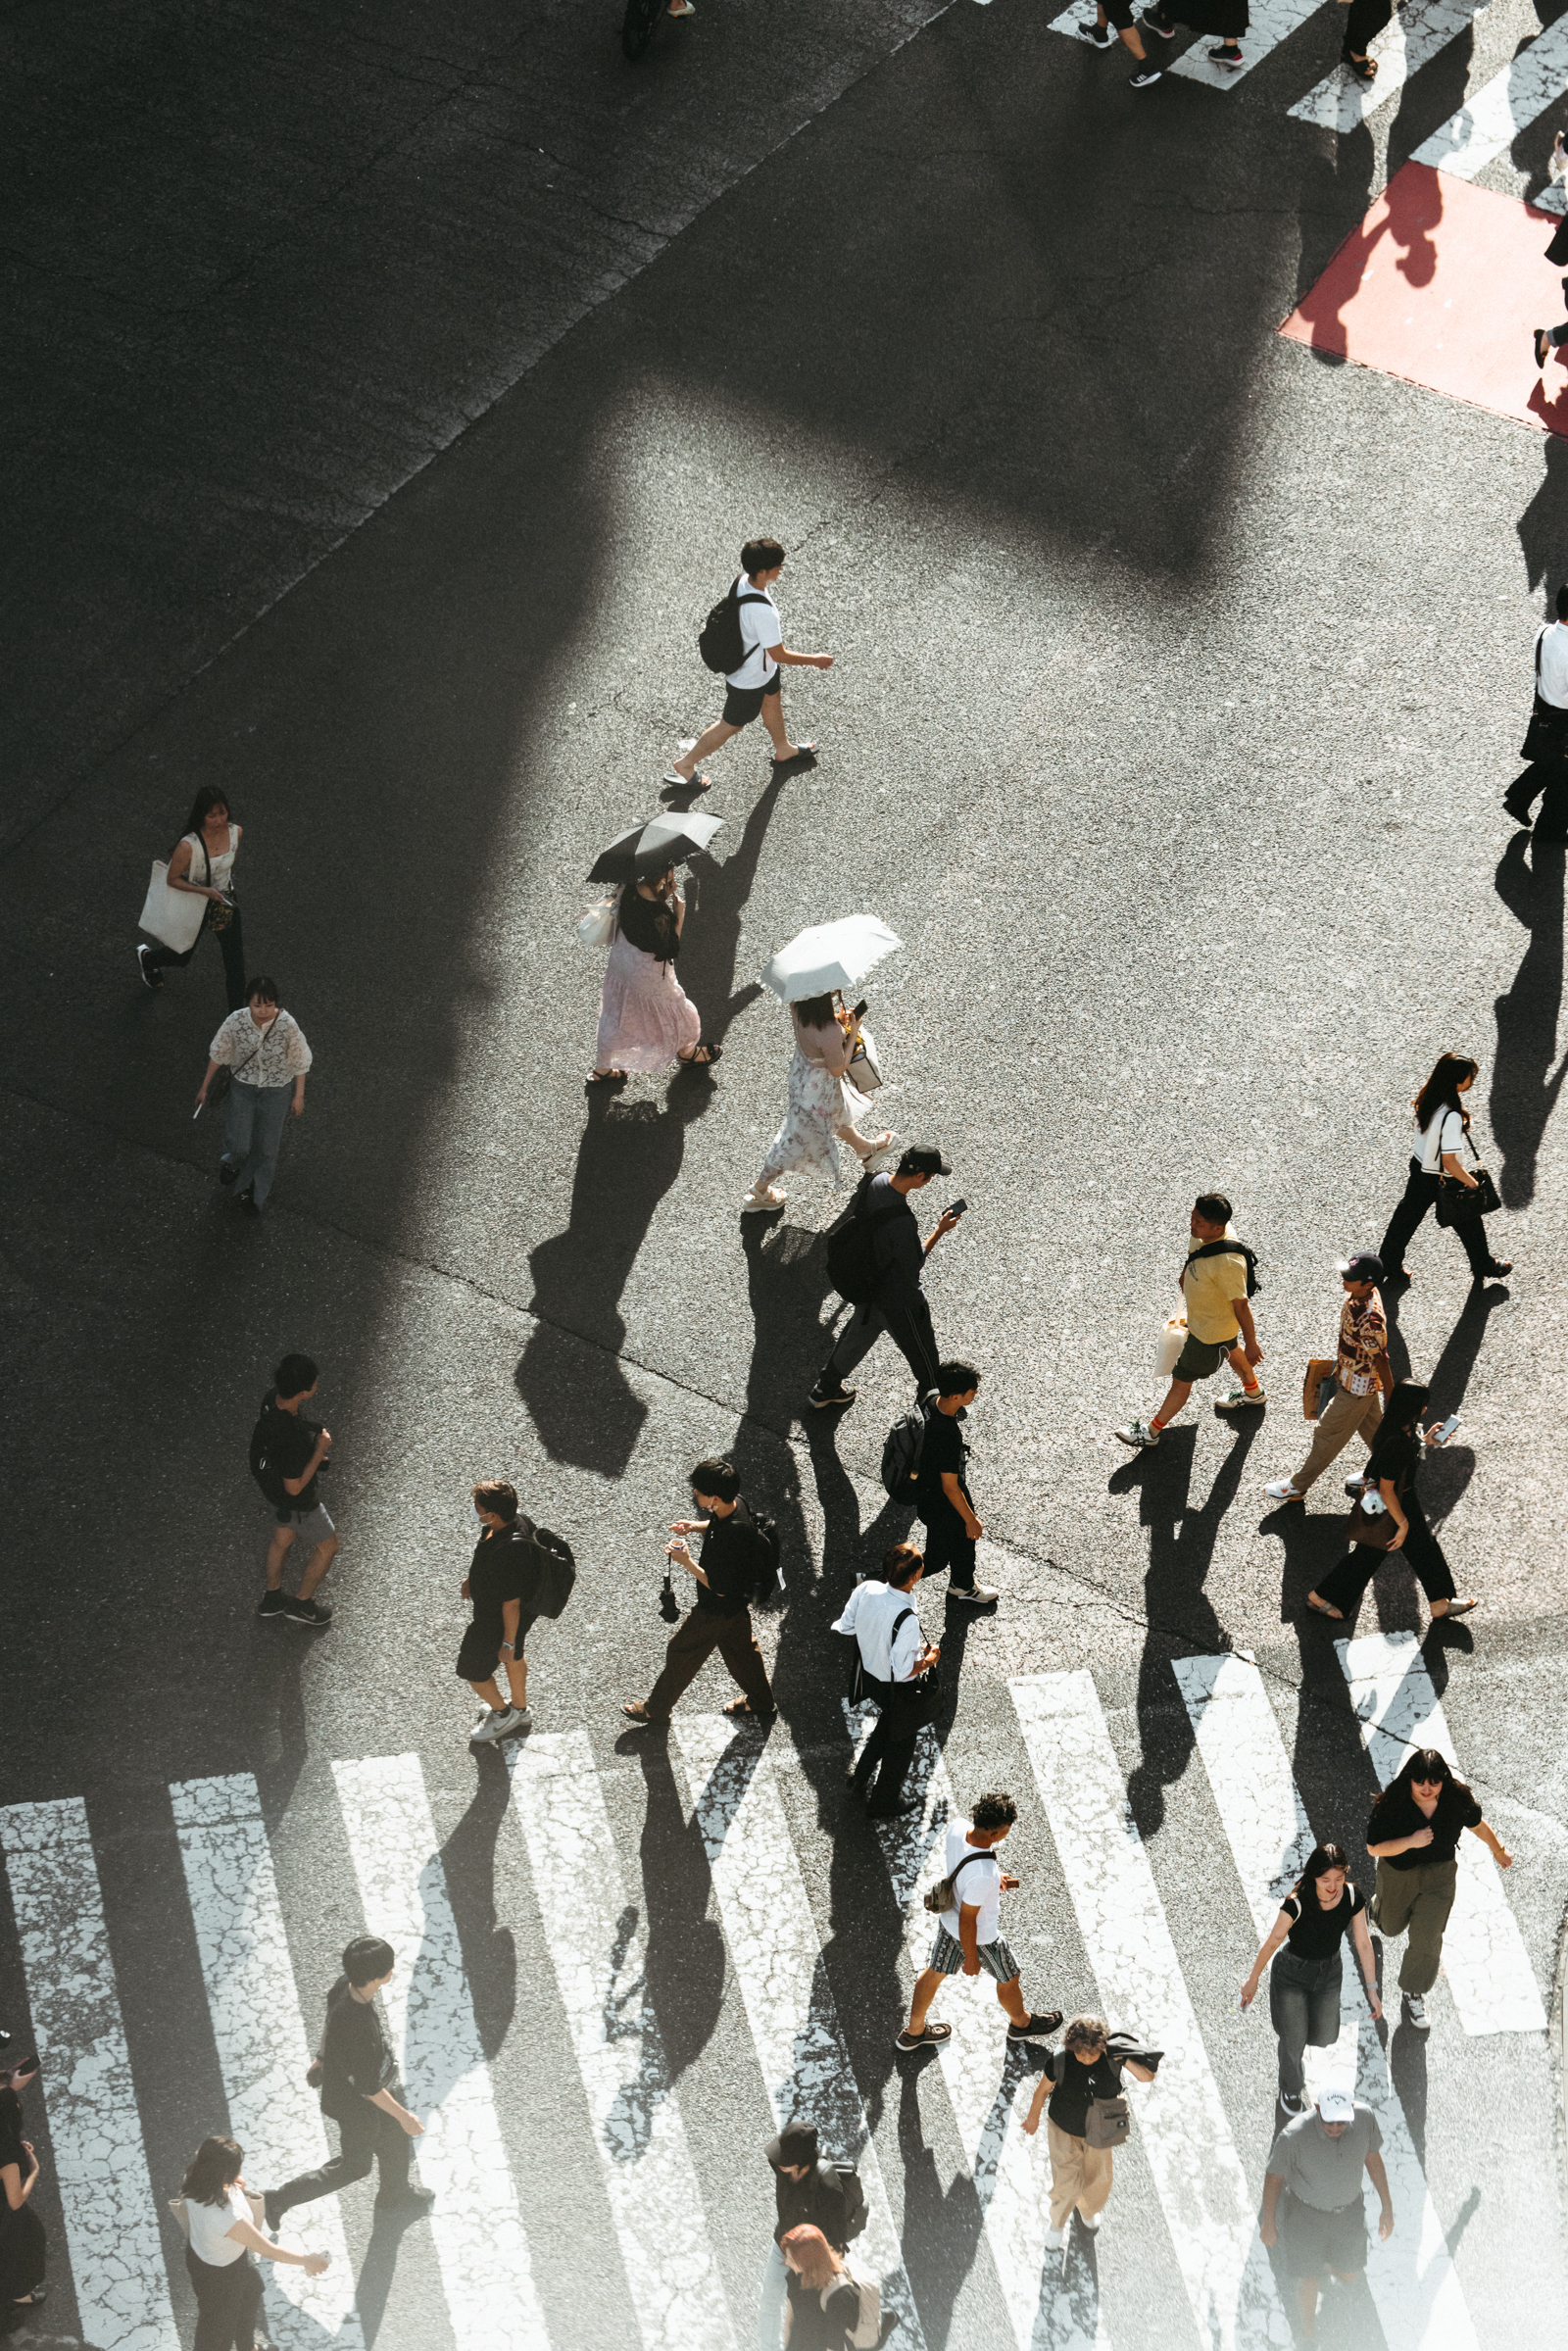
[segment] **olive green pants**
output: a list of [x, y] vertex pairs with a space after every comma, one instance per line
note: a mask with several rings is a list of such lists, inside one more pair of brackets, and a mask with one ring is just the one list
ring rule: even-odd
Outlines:
[[1457, 1861], [1400, 1870], [1392, 1867], [1387, 1859], [1380, 1859], [1368, 1918], [1384, 1936], [1408, 1935], [1398, 1979], [1399, 1991], [1410, 1996], [1424, 1996], [1433, 1986], [1440, 1969], [1443, 1935], [1456, 1894]]

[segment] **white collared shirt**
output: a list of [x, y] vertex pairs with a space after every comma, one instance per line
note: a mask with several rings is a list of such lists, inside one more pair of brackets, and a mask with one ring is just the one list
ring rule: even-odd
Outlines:
[[[870, 1578], [856, 1587], [843, 1614], [831, 1629], [857, 1639], [866, 1675], [882, 1683], [909, 1681], [925, 1642], [912, 1593]], [[895, 1635], [894, 1626], [902, 1610], [910, 1613]]]
[[1558, 621], [1542, 625], [1537, 634], [1537, 643], [1540, 647], [1540, 691], [1544, 701], [1555, 708], [1568, 709], [1568, 623]]

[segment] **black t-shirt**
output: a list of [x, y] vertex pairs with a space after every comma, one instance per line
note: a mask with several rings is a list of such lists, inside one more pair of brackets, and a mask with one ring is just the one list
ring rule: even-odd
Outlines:
[[870, 1183], [864, 1210], [872, 1220], [873, 1254], [878, 1280], [873, 1301], [883, 1307], [906, 1308], [922, 1296], [921, 1281], [925, 1258], [916, 1218], [906, 1197], [895, 1190], [888, 1174], [877, 1174]]
[[[313, 1458], [319, 1431], [317, 1425], [304, 1421], [298, 1413], [286, 1412], [277, 1407], [275, 1392], [266, 1399], [273, 1425], [270, 1447], [281, 1477], [291, 1480], [302, 1476]], [[297, 1494], [287, 1495], [280, 1507], [309, 1512], [318, 1502], [318, 1476], [314, 1475]]]
[[734, 1510], [723, 1518], [711, 1515], [698, 1556], [708, 1584], [698, 1584], [696, 1606], [702, 1612], [733, 1615], [748, 1605], [767, 1553], [744, 1497], [738, 1497]]
[[663, 899], [650, 901], [643, 897], [635, 885], [630, 885], [622, 892], [617, 914], [619, 929], [631, 945], [664, 962], [673, 962], [678, 955], [680, 942], [673, 909]]
[[375, 1998], [364, 2003], [353, 1997], [346, 1979], [340, 1977], [328, 1992], [326, 2022], [321, 2049], [323, 2073], [320, 2096], [323, 2114], [336, 2119], [358, 2114], [364, 2100], [377, 2091], [391, 2087], [397, 2079], [397, 2066], [386, 2038], [384, 2024]]
[[920, 1515], [928, 1524], [940, 1513], [954, 1508], [941, 1484], [943, 1472], [956, 1475], [960, 1493], [973, 1507], [965, 1474], [969, 1449], [958, 1425], [965, 1414], [950, 1415], [935, 1408], [929, 1413], [922, 1448], [918, 1488]]
[[1422, 1442], [1413, 1429], [1375, 1443], [1365, 1467], [1364, 1474], [1370, 1487], [1374, 1481], [1389, 1480], [1401, 1499], [1408, 1492], [1421, 1459]]
[[1374, 1805], [1365, 1835], [1368, 1845], [1405, 1837], [1428, 1826], [1433, 1832], [1432, 1843], [1385, 1857], [1388, 1867], [1400, 1871], [1445, 1864], [1454, 1860], [1460, 1833], [1480, 1823], [1484, 1813], [1468, 1788], [1451, 1780], [1443, 1784], [1434, 1815], [1429, 1820], [1406, 1788], [1389, 1789]]
[[526, 1585], [531, 1581], [532, 1560], [529, 1522], [520, 1521], [501, 1530], [487, 1530], [475, 1548], [468, 1575], [472, 1622], [498, 1648], [504, 1637], [503, 1604], [510, 1599], [524, 1600]]
[[848, 2333], [858, 2322], [859, 2298], [856, 2286], [848, 2280], [828, 2294], [824, 2311], [820, 2289], [808, 2288], [793, 2270], [788, 2275], [788, 2294], [791, 2312], [789, 2334], [790, 2351], [845, 2351]]
[[847, 2244], [845, 2192], [833, 2166], [814, 2162], [804, 2180], [789, 2178], [781, 2168], [775, 2166], [775, 2180], [777, 2223], [774, 2233], [776, 2242], [797, 2226], [816, 2227], [833, 2249], [843, 2254]]
[[1322, 1960], [1334, 1956], [1343, 1937], [1349, 1932], [1352, 1920], [1365, 1907], [1363, 1894], [1351, 1885], [1348, 1884], [1337, 1906], [1326, 1912], [1311, 1888], [1301, 1897], [1287, 1895], [1280, 1909], [1296, 1922], [1286, 1937], [1286, 1945], [1296, 1956], [1310, 1960]]
[[1061, 2081], [1054, 2090], [1048, 2106], [1048, 2117], [1062, 2131], [1078, 2138], [1085, 2135], [1090, 2102], [1096, 2098], [1113, 2098], [1121, 2096], [1121, 2065], [1105, 2051], [1091, 2065], [1084, 2065], [1071, 2050], [1066, 2050]]

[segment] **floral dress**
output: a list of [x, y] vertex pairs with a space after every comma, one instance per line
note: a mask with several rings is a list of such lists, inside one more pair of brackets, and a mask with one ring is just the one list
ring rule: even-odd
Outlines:
[[803, 1026], [794, 1005], [789, 1009], [797, 1043], [789, 1074], [786, 1115], [764, 1161], [759, 1185], [772, 1184], [781, 1173], [808, 1170], [841, 1186], [845, 1180], [843, 1132], [871, 1107], [870, 1101], [843, 1075], [853, 1054], [850, 1039], [836, 1020], [823, 1030]]

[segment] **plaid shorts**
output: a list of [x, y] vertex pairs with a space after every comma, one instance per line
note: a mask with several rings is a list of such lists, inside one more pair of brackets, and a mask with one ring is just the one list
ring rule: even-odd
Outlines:
[[[1018, 1978], [1021, 1970], [1004, 1940], [999, 1937], [996, 1941], [976, 1946], [981, 1967], [999, 1983], [1005, 1984]], [[961, 1944], [943, 1926], [939, 1928], [928, 1966], [947, 1977], [961, 1973], [964, 1957]]]

